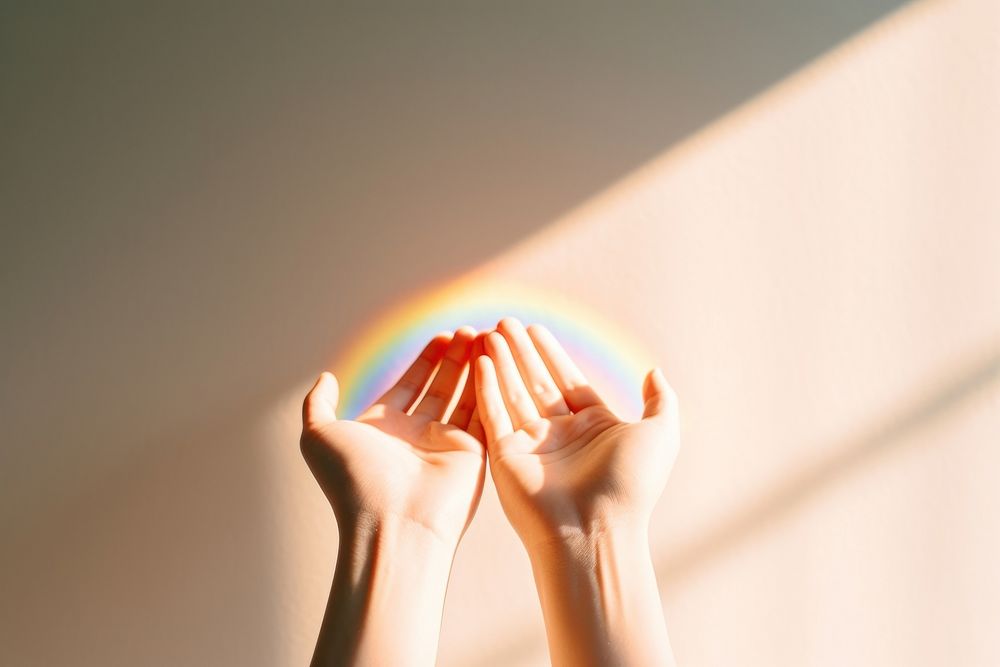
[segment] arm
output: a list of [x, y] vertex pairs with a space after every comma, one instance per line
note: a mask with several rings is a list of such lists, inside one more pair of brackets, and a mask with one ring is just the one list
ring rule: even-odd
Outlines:
[[[335, 377], [325, 372], [306, 398], [303, 413], [302, 453], [336, 514], [340, 539], [336, 568], [330, 596], [314, 654], [312, 665], [434, 665], [446, 587], [455, 550], [479, 503], [486, 463], [472, 383], [461, 383], [471, 355], [482, 346], [469, 328], [433, 339], [397, 384], [354, 421], [336, 419], [338, 391]], [[456, 408], [447, 413], [457, 394]]]
[[477, 361], [477, 393], [490, 459], [491, 470], [503, 508], [529, 553], [545, 621], [553, 665], [674, 665], [648, 545], [648, 526], [651, 512], [664, 487], [677, 450], [676, 400], [659, 371], [650, 372], [642, 389], [646, 403], [643, 420], [633, 424], [620, 421], [607, 407], [551, 335], [540, 326], [526, 330], [518, 321], [506, 318], [486, 340], [486, 356]]

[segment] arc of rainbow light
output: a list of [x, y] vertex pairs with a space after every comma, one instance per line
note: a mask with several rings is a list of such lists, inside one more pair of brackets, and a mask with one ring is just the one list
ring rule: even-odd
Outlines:
[[341, 413], [346, 418], [356, 416], [392, 382], [410, 361], [410, 357], [437, 332], [468, 324], [480, 329], [492, 328], [500, 317], [510, 315], [528, 323], [537, 322], [548, 326], [588, 374], [598, 391], [626, 417], [636, 417], [641, 411], [640, 387], [651, 357], [639, 342], [593, 311], [558, 294], [514, 284], [496, 285], [457, 280], [391, 307], [354, 336], [332, 366], [342, 382]]

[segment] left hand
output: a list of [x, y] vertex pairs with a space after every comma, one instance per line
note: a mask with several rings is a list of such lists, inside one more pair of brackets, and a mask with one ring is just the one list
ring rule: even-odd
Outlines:
[[[474, 352], [482, 349], [482, 342], [472, 328], [462, 327], [454, 335], [447, 333], [434, 337], [398, 382], [354, 421], [337, 419], [338, 384], [333, 374], [323, 373], [304, 401], [301, 452], [333, 508], [342, 534], [388, 523], [400, 523], [424, 529], [450, 548], [455, 548], [477, 509], [484, 483], [485, 463], [482, 429], [475, 412], [475, 397], [471, 369], [465, 384], [461, 384], [463, 372]], [[447, 410], [457, 395], [458, 401], [447, 422]]]

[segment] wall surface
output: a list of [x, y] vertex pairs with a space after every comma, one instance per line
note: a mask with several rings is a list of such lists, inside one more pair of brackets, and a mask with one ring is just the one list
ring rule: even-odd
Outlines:
[[[468, 290], [518, 283], [582, 305], [636, 337], [677, 388], [682, 403], [682, 453], [654, 520], [653, 550], [673, 644], [681, 665], [992, 665], [1000, 663], [1000, 521], [1000, 193], [1000, 6], [990, 0], [927, 0], [916, 2], [669, 2], [625, 11], [597, 4], [533, 3], [515, 10], [224, 6], [139, 10], [127, 4], [10, 6], [0, 18], [0, 337], [0, 665], [303, 665], [311, 652], [337, 550], [334, 519], [297, 454], [298, 409], [308, 383], [381, 313], [456, 283]], [[490, 488], [456, 559], [442, 631], [441, 665], [541, 665], [547, 660], [540, 614], [526, 559]]]

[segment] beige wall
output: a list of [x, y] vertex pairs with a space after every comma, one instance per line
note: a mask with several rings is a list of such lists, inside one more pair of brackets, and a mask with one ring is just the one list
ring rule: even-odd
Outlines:
[[[103, 136], [97, 112], [67, 130], [45, 100], [46, 86], [24, 77], [20, 133], [9, 140], [21, 160], [8, 245], [21, 253], [5, 267], [4, 295], [10, 306], [4, 385], [4, 546], [0, 560], [0, 664], [303, 664], [310, 652], [332, 571], [336, 536], [331, 514], [297, 456], [298, 402], [314, 372], [391, 303], [399, 283], [426, 295], [436, 281], [462, 274], [468, 286], [506, 281], [536, 286], [578, 302], [634, 333], [665, 368], [682, 399], [683, 451], [654, 521], [653, 549], [675, 651], [684, 665], [992, 665], [1000, 662], [1000, 599], [997, 468], [1000, 434], [1000, 124], [1000, 7], [987, 0], [926, 0], [887, 15], [787, 9], [788, 32], [769, 15], [722, 18], [676, 3], [676, 48], [696, 64], [667, 66], [668, 51], [620, 53], [612, 39], [592, 62], [537, 65], [545, 39], [519, 28], [460, 24], [489, 42], [479, 52], [460, 39], [444, 46], [477, 54], [469, 71], [397, 93], [415, 99], [406, 131], [386, 89], [349, 82], [414, 81], [399, 65], [411, 47], [439, 72], [450, 60], [397, 26], [387, 64], [345, 37], [348, 60], [316, 107], [296, 108], [285, 95], [303, 93], [292, 74], [276, 78], [262, 59], [240, 81], [220, 57], [196, 77], [214, 110], [181, 127], [156, 123], [185, 112], [126, 77], [127, 124]], [[545, 665], [544, 634], [526, 560], [490, 489], [458, 555], [444, 616], [442, 665]], [[476, 74], [506, 72], [500, 83], [543, 105], [537, 116], [480, 112]], [[22, 21], [22, 35], [50, 35], [18, 46], [24, 59], [73, 66], [52, 44], [73, 43], [78, 16], [53, 38], [38, 15]], [[122, 79], [82, 70], [57, 89], [77, 112], [112, 96]], [[106, 160], [74, 176], [73, 161], [94, 137], [115, 136]], [[320, 128], [323, 110], [359, 133], [387, 127], [381, 147]], [[308, 82], [308, 33], [280, 52]], [[488, 61], [512, 35], [528, 46], [524, 63]], [[623, 104], [573, 114], [598, 91]], [[94, 63], [118, 62], [115, 40], [86, 56]], [[434, 14], [420, 19], [447, 35], [454, 26]], [[594, 29], [608, 18], [589, 9], [580, 21]], [[241, 98], [257, 105], [252, 118], [234, 114]], [[358, 17], [361, 26], [390, 26], [375, 14]], [[123, 41], [152, 60], [160, 48]], [[611, 118], [607, 147], [591, 138]], [[788, 34], [809, 36], [810, 48], [790, 46]], [[468, 106], [447, 115], [449, 92]], [[711, 98], [714, 85], [743, 95]], [[515, 141], [507, 154], [490, 137]], [[659, 45], [655, 29], [636, 42]], [[32, 170], [53, 175], [43, 189]], [[585, 48], [563, 33], [565, 49]]]

